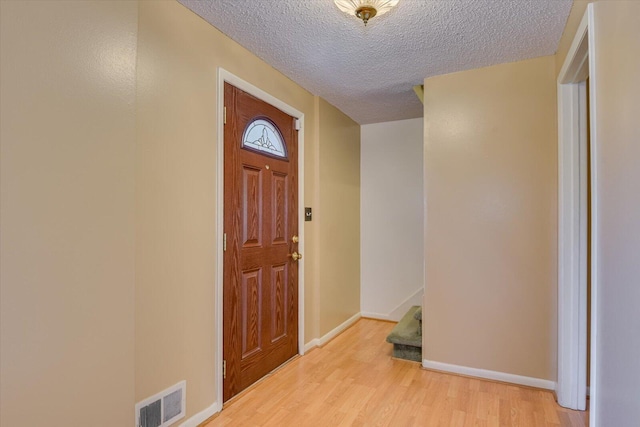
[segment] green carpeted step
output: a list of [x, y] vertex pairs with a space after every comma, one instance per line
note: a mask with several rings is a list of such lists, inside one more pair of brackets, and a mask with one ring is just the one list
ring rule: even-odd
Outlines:
[[386, 341], [394, 345], [393, 352], [393, 356], [399, 358], [416, 361], [421, 361], [422, 357], [421, 312], [421, 306], [412, 306], [409, 310], [386, 338]]

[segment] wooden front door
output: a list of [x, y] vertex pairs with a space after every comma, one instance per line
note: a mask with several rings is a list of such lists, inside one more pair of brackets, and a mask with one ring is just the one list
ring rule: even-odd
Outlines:
[[293, 117], [225, 82], [224, 104], [226, 109], [226, 121], [224, 133], [224, 230], [226, 237], [226, 248], [224, 254], [223, 312], [224, 402], [298, 353], [298, 281], [297, 246], [298, 225], [297, 134]]

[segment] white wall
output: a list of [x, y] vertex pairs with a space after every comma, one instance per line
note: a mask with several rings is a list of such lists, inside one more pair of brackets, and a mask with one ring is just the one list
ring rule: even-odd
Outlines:
[[361, 311], [363, 316], [394, 320], [399, 320], [411, 305], [421, 305], [423, 285], [423, 266], [424, 260], [423, 237], [423, 118], [366, 125], [361, 128]]

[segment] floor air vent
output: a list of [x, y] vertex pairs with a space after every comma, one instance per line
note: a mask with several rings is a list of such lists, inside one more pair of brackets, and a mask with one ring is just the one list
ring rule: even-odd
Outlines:
[[136, 418], [136, 427], [166, 427], [185, 416], [186, 410], [185, 406], [186, 394], [186, 380], [179, 383], [161, 392], [136, 404], [135, 408]]

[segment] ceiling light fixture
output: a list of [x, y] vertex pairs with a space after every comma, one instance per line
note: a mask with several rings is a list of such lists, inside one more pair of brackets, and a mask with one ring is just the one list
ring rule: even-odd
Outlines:
[[334, 0], [334, 2], [339, 9], [348, 14], [354, 15], [363, 21], [366, 27], [369, 20], [375, 16], [379, 16], [387, 12], [397, 4], [399, 0]]

